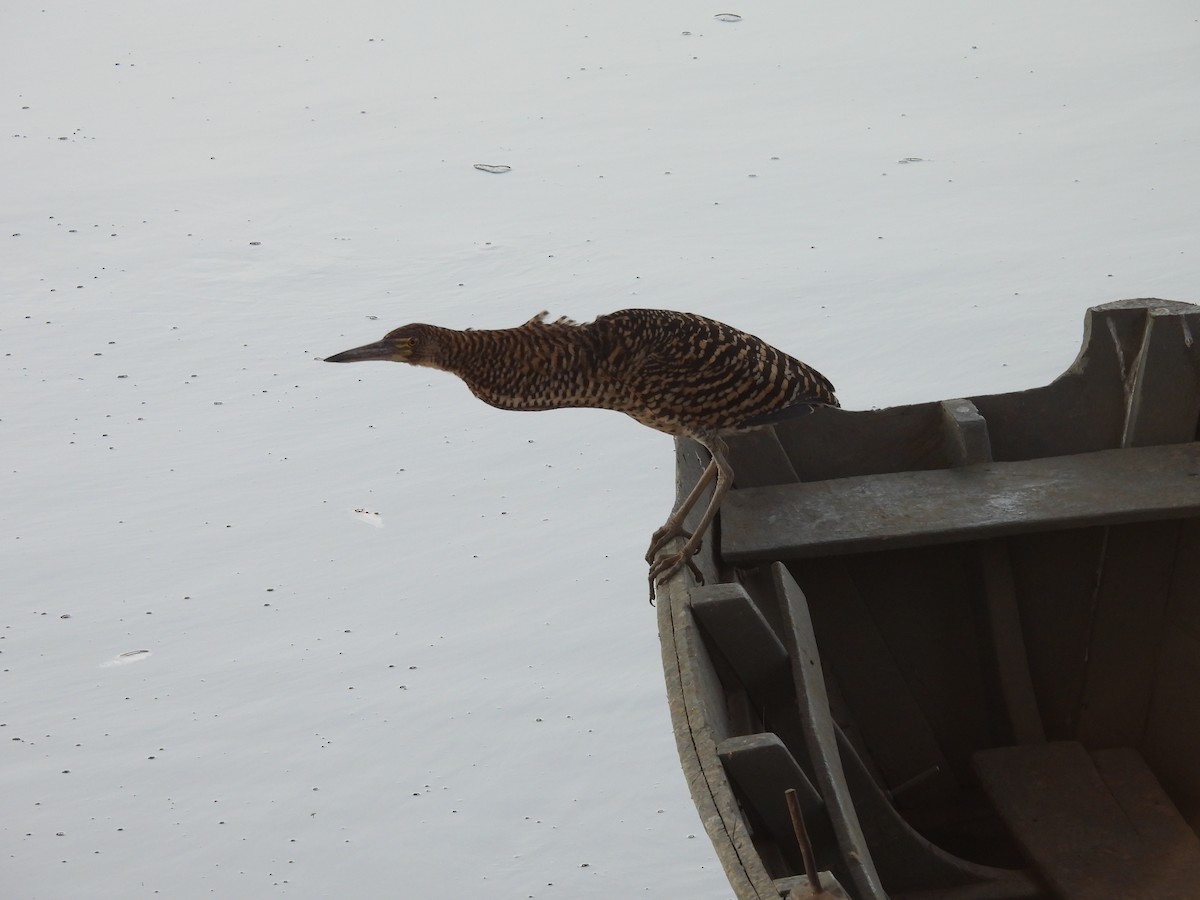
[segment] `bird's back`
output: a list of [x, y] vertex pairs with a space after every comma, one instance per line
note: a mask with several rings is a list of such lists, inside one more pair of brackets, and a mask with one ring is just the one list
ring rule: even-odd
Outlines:
[[591, 326], [603, 335], [602, 344], [624, 348], [625, 354], [614, 354], [620, 366], [613, 374], [622, 381], [626, 390], [618, 408], [647, 425], [671, 433], [691, 434], [746, 427], [810, 409], [814, 405], [838, 405], [832, 384], [816, 370], [757, 337], [717, 321], [695, 314], [662, 310], [629, 309], [599, 317]]
[[693, 314], [663, 310], [628, 309], [597, 317], [592, 323], [545, 322], [540, 315], [518, 328], [488, 331], [448, 332], [444, 367], [460, 375], [479, 399], [503, 409], [536, 410], [566, 407], [597, 407], [622, 411], [646, 425], [673, 434], [697, 434], [749, 426], [821, 405], [838, 405], [832, 385], [818, 371], [751, 335], [717, 321]]

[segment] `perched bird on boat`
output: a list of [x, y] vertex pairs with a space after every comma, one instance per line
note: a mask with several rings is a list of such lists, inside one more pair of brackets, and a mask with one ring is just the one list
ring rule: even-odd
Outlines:
[[[653, 535], [646, 556], [651, 591], [685, 564], [700, 578], [692, 559], [734, 479], [724, 438], [729, 434], [808, 412], [815, 406], [839, 406], [832, 384], [816, 370], [750, 334], [697, 314], [653, 309], [625, 309], [579, 324], [563, 317], [550, 322], [543, 311], [519, 327], [493, 330], [456, 330], [424, 324], [410, 324], [390, 332], [379, 341], [329, 356], [326, 362], [395, 361], [444, 370], [460, 377], [479, 400], [501, 409], [529, 411], [571, 407], [603, 408], [623, 412], [651, 428], [696, 440], [708, 450], [712, 459], [686, 498]], [[715, 477], [717, 485], [694, 532], [685, 531], [683, 521]], [[687, 539], [679, 551], [665, 553], [668, 543], [681, 536]]]

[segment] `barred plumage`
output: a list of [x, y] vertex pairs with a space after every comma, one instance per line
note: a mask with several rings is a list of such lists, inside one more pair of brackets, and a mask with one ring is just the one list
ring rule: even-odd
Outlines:
[[[819, 372], [752, 335], [699, 315], [662, 310], [627, 309], [599, 317], [581, 325], [564, 318], [547, 323], [543, 312], [517, 328], [493, 330], [453, 330], [418, 323], [396, 329], [377, 342], [329, 357], [327, 361], [393, 360], [438, 368], [458, 375], [478, 398], [497, 408], [528, 411], [570, 407], [604, 408], [620, 411], [657, 430], [693, 438], [708, 447], [713, 459], [694, 490], [655, 534], [648, 552], [651, 588], [690, 561], [733, 478], [721, 435], [809, 411], [817, 405], [838, 406], [833, 387]], [[682, 520], [714, 477], [718, 481], [699, 527], [690, 535], [683, 530]], [[680, 551], [660, 557], [668, 542], [684, 534], [688, 539]]]

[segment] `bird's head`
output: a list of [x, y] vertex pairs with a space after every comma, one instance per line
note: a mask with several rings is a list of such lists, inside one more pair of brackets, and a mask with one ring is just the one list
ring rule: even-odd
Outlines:
[[410, 324], [394, 330], [376, 342], [341, 352], [326, 358], [327, 362], [352, 362], [370, 360], [405, 362], [416, 365], [439, 367], [440, 335], [442, 329], [424, 324]]

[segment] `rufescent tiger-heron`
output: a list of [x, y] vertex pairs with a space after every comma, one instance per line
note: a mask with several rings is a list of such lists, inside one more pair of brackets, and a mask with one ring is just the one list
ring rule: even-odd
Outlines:
[[[379, 341], [329, 356], [327, 362], [396, 361], [444, 370], [460, 377], [476, 397], [499, 409], [529, 411], [571, 407], [603, 408], [622, 412], [653, 429], [696, 440], [710, 452], [711, 460], [691, 491], [653, 535], [646, 556], [651, 591], [685, 564], [700, 578], [692, 559], [734, 479], [724, 438], [733, 433], [808, 412], [815, 406], [839, 406], [832, 384], [816, 370], [754, 336], [714, 320], [690, 313], [650, 309], [628, 309], [597, 317], [593, 322], [580, 324], [564, 318], [548, 322], [544, 311], [515, 329], [457, 330], [415, 323], [393, 330]], [[715, 477], [717, 483], [697, 527], [688, 533], [683, 522]], [[687, 539], [680, 550], [666, 553], [669, 542], [681, 536]]]

